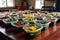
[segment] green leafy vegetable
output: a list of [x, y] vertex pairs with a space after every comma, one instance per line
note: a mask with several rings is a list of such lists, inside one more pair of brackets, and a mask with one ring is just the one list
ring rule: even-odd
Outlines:
[[20, 19], [25, 18], [25, 16], [19, 16], [16, 18]]
[[8, 18], [6, 21], [6, 22], [10, 22], [14, 20], [12, 18]]

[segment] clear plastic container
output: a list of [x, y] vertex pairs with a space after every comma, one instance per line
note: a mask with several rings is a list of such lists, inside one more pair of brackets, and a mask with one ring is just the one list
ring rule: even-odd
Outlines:
[[[13, 22], [11, 23], [13, 26], [15, 26], [15, 27], [23, 27], [29, 24], [27, 22], [25, 24], [19, 26], [19, 25], [16, 25], [14, 23], [17, 23], [17, 22]], [[19, 22], [19, 21], [18, 21]], [[22, 21], [21, 22], [22, 22]]]
[[14, 20], [11, 18], [9, 19], [12, 19], [12, 21], [8, 22], [7, 21], [9, 18], [5, 19], [3, 19], [3, 21], [5, 24], [9, 24], [13, 22], [17, 22], [19, 20]]
[[[35, 20], [35, 24], [39, 25], [40, 27], [40, 24], [44, 27], [42, 28], [48, 29], [49, 28], [49, 24], [52, 22], [46, 21], [45, 22], [47, 23], [40, 23], [43, 22], [43, 20], [39, 20]], [[38, 23], [37, 21], [38, 21], [40, 22]]]
[[32, 31], [26, 31], [26, 27], [28, 26], [23, 27], [23, 28], [26, 32], [27, 33], [31, 35], [32, 36], [36, 36], [42, 32], [40, 31], [44, 28], [43, 27], [42, 25], [38, 27], [41, 27], [36, 30]]

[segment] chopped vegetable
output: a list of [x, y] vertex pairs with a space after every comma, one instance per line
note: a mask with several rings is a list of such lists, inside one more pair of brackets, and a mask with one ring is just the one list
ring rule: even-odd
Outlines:
[[38, 29], [39, 27], [36, 25], [31, 25], [33, 26], [28, 26], [26, 27], [26, 31], [33, 31]]
[[25, 16], [29, 18], [32, 18], [34, 16], [31, 14], [26, 14]]
[[17, 19], [21, 19], [26, 17], [25, 16], [18, 16]]
[[6, 21], [6, 22], [10, 22], [14, 20], [12, 18], [8, 18]]
[[22, 21], [18, 21], [20, 22], [12, 23], [17, 26], [25, 25], [26, 23]]
[[46, 24], [48, 22], [44, 21], [37, 21], [37, 23]]
[[29, 24], [36, 24], [33, 22], [29, 22]]

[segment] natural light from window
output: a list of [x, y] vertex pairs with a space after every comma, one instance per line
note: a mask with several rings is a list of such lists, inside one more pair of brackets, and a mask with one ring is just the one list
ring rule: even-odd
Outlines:
[[3, 7], [13, 7], [14, 5], [13, 0], [0, 0], [0, 8]]
[[44, 7], [44, 0], [36, 0], [35, 5], [35, 9], [41, 9], [42, 7], [43, 5]]
[[14, 5], [13, 4], [13, 0], [7, 0], [7, 6], [9, 7], [13, 7]]

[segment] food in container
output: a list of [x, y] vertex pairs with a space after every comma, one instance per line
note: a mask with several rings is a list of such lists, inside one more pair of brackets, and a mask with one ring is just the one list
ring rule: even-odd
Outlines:
[[24, 15], [28, 18], [33, 18], [33, 15], [31, 14], [26, 14]]
[[8, 12], [4, 12], [5, 17], [9, 17], [10, 13]]
[[30, 21], [29, 24], [32, 24], [30, 25], [36, 24], [34, 22]]
[[55, 20], [55, 18], [46, 18], [49, 20]]
[[0, 18], [2, 18], [6, 16], [4, 14], [0, 14]]
[[27, 23], [23, 21], [17, 21], [19, 22], [14, 22], [10, 23], [14, 26], [19, 27], [25, 27], [23, 26], [27, 25]]
[[17, 19], [21, 19], [26, 17], [25, 16], [17, 16]]
[[41, 26], [39, 26], [35, 24], [33, 25], [28, 25], [22, 28], [26, 31], [25, 32], [32, 36], [36, 36], [42, 32], [40, 31], [44, 28]]
[[55, 21], [54, 20], [56, 19], [54, 18], [47, 18], [47, 20]]
[[18, 11], [17, 15], [22, 16], [23, 16], [23, 11]]
[[35, 20], [32, 18], [27, 18], [27, 22], [28, 20], [29, 22]]
[[40, 25], [41, 24], [46, 30], [49, 26], [50, 22], [48, 21], [41, 20], [37, 20], [36, 19], [35, 24]]
[[26, 31], [33, 31], [38, 29], [39, 27], [36, 25], [32, 25], [27, 27], [26, 26]]
[[3, 19], [3, 22], [6, 23], [10, 23], [15, 21], [15, 22], [19, 20], [13, 20], [13, 18], [6, 18], [8, 19]]
[[27, 18], [24, 16], [17, 16], [14, 18], [20, 21], [23, 21]]
[[41, 20], [36, 20], [35, 23], [40, 24], [45, 24], [49, 23], [49, 21]]

